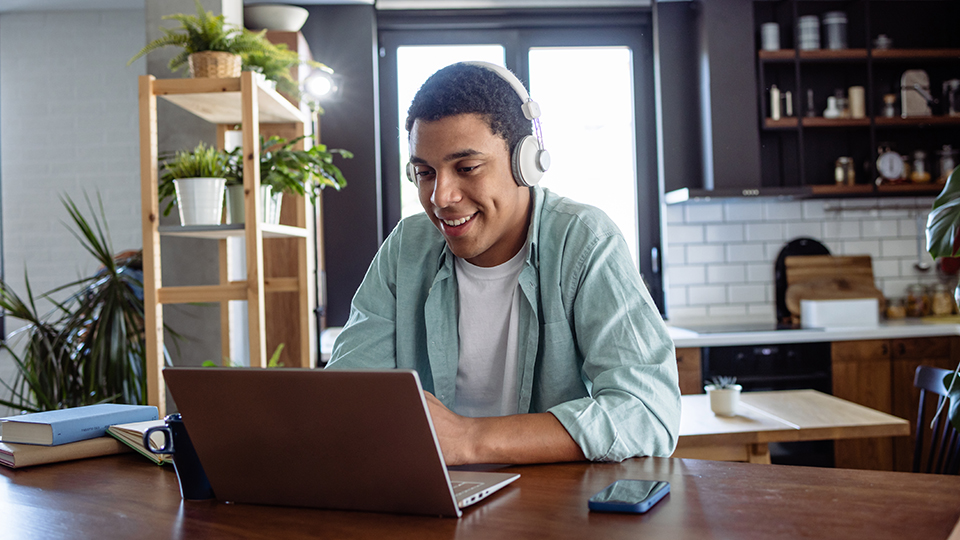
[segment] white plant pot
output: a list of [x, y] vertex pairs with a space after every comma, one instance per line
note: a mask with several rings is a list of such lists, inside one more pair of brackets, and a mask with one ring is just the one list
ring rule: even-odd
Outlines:
[[[242, 185], [232, 185], [226, 187], [226, 223], [231, 224], [240, 224], [245, 222], [245, 212], [244, 189]], [[260, 186], [260, 194], [262, 223], [271, 224], [280, 224], [280, 214], [283, 192], [274, 193], [271, 186]]]
[[740, 394], [742, 389], [742, 385], [734, 385], [731, 387], [720, 389], [711, 384], [704, 387], [709, 397], [711, 409], [716, 415], [723, 416], [736, 416], [740, 399]]
[[196, 225], [220, 225], [223, 206], [225, 178], [183, 178], [174, 181], [178, 208], [180, 217], [181, 225], [185, 226]]

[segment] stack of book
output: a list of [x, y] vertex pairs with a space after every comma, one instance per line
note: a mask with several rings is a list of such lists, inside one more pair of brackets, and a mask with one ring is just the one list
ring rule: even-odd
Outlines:
[[[109, 404], [100, 404], [28, 414], [0, 419], [0, 465], [15, 468], [120, 453], [135, 447], [124, 439], [107, 436], [108, 428], [117, 425], [152, 421], [160, 424], [157, 407], [151, 406]], [[142, 449], [142, 438], [137, 445]]]

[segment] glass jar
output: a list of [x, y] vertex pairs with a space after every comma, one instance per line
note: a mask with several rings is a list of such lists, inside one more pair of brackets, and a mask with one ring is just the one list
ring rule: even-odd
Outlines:
[[946, 182], [947, 178], [956, 167], [957, 163], [958, 151], [953, 149], [951, 145], [947, 144], [942, 146], [942, 149], [938, 152], [939, 158], [939, 173], [938, 182]]
[[912, 182], [919, 183], [925, 183], [931, 181], [931, 176], [926, 165], [926, 153], [922, 150], [916, 150], [913, 155], [910, 177], [909, 177]]
[[852, 158], [850, 157], [843, 156], [838, 158], [835, 163], [835, 179], [836, 185], [846, 185], [851, 186], [855, 184], [855, 172]]
[[908, 286], [907, 290], [905, 311], [908, 317], [921, 317], [928, 313], [928, 307], [927, 309], [928, 300], [925, 289], [920, 283]]
[[902, 319], [906, 317], [906, 309], [903, 298], [892, 298], [887, 300], [886, 314], [886, 318], [891, 320], [898, 319]]
[[883, 111], [883, 116], [886, 117], [891, 118], [896, 116], [896, 108], [895, 106], [897, 98], [896, 94], [885, 94], [883, 97], [884, 106]]
[[935, 316], [945, 316], [950, 315], [954, 312], [955, 304], [954, 299], [944, 284], [939, 283], [933, 286], [930, 294], [931, 302], [930, 313]]

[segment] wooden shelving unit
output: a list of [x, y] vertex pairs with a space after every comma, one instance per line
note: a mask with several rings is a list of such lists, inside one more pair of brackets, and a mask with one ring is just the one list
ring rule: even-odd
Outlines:
[[[141, 76], [139, 82], [144, 293], [146, 338], [148, 402], [165, 414], [165, 387], [161, 372], [164, 364], [163, 343], [163, 304], [197, 302], [219, 302], [221, 306], [221, 333], [226, 334], [229, 329], [224, 319], [226, 303], [232, 300], [246, 301], [248, 309], [249, 358], [251, 366], [267, 367], [265, 294], [273, 292], [297, 292], [297, 319], [299, 323], [299, 365], [310, 367], [310, 295], [308, 280], [310, 247], [306, 225], [307, 207], [302, 197], [296, 197], [293, 225], [266, 225], [261, 222], [259, 179], [259, 138], [262, 123], [267, 131], [303, 133], [309, 119], [287, 100], [263, 83], [262, 77], [251, 72], [243, 72], [241, 77], [233, 79], [157, 79], [149, 75]], [[157, 192], [158, 172], [157, 98], [165, 99], [207, 121], [218, 125], [221, 146], [224, 132], [236, 125], [241, 125], [245, 175], [244, 180], [246, 224], [234, 225], [195, 227], [160, 227], [159, 222], [160, 210]], [[161, 281], [161, 233], [216, 240], [219, 244], [220, 282], [216, 284], [174, 287], [164, 287]], [[295, 239], [295, 269], [292, 276], [268, 277], [264, 270], [264, 238]], [[231, 235], [244, 238], [246, 280], [230, 281], [227, 277], [227, 240]], [[226, 347], [229, 341], [224, 334], [220, 341]]]
[[[932, 105], [933, 115], [900, 117], [901, 77], [905, 70], [924, 69], [930, 76], [930, 92], [939, 99], [942, 82], [960, 76], [960, 39], [947, 30], [960, 12], [960, 4], [944, 0], [921, 0], [906, 2], [879, 0], [853, 0], [839, 4], [812, 0], [781, 0], [776, 2], [754, 1], [754, 31], [758, 36], [761, 23], [776, 22], [782, 31], [782, 44], [790, 46], [797, 42], [797, 21], [804, 16], [821, 16], [830, 10], [841, 10], [847, 15], [847, 48], [804, 50], [789, 48], [766, 52], [756, 41], [756, 57], [761, 148], [761, 188], [788, 187], [809, 190], [814, 196], [925, 195], [938, 192], [932, 185], [914, 184], [877, 185], [876, 160], [880, 146], [888, 147], [910, 157], [916, 149], [926, 152], [926, 167], [937, 176], [937, 152], [945, 145], [960, 146], [960, 116], [947, 116], [942, 101]], [[865, 118], [823, 118], [827, 97], [859, 85], [865, 89]], [[833, 184], [835, 159], [846, 155], [854, 160], [859, 183], [854, 190]], [[781, 96], [790, 91], [794, 116], [771, 120], [770, 91], [775, 84]], [[896, 117], [883, 116], [883, 97], [889, 93], [897, 96]], [[874, 49], [875, 39], [879, 34], [890, 35], [892, 48]], [[821, 44], [826, 47], [825, 36], [821, 31]], [[812, 91], [812, 107], [807, 94]]]

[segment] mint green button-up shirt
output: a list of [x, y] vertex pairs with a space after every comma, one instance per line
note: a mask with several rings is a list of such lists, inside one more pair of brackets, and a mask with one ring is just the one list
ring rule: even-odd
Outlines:
[[[591, 461], [617, 461], [636, 456], [669, 456], [676, 446], [680, 416], [680, 396], [674, 346], [631, 258], [626, 244], [618, 229], [602, 211], [558, 196], [540, 187], [531, 188], [533, 207], [528, 234], [528, 256], [519, 278], [521, 297], [519, 331], [518, 372], [519, 412], [552, 412]], [[381, 246], [353, 300], [350, 317], [336, 341], [328, 368], [400, 368], [417, 370], [423, 386], [450, 408], [454, 405], [459, 354], [458, 329], [458, 290], [452, 252], [426, 215], [421, 214], [402, 220]]]

